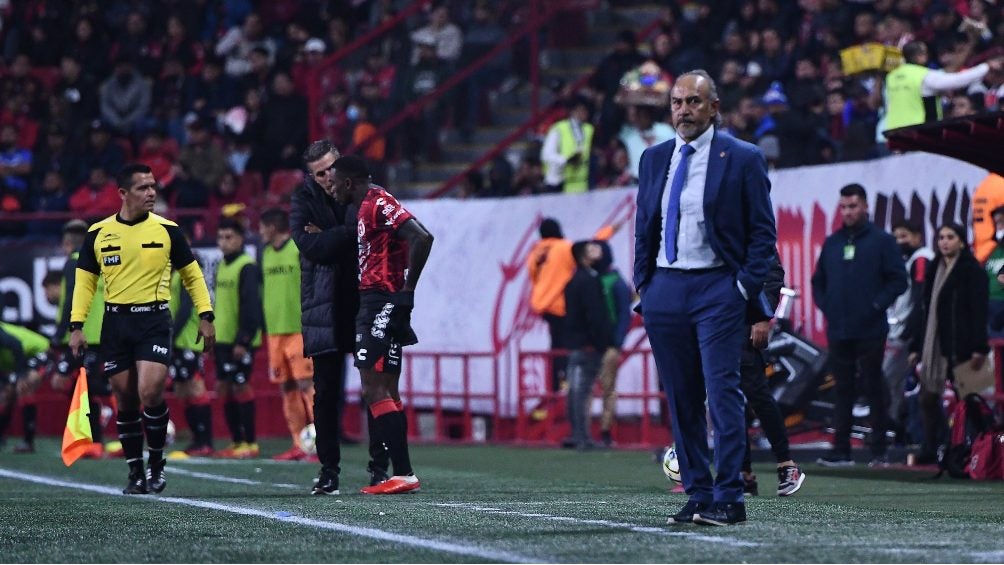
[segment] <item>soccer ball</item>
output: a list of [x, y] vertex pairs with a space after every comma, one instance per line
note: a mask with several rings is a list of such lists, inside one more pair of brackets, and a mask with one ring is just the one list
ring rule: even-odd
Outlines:
[[682, 484], [682, 479], [679, 462], [675, 448], [675, 446], [671, 446], [665, 451], [662, 462], [662, 466], [664, 473], [669, 480], [677, 484]]
[[176, 429], [175, 425], [173, 421], [169, 420], [167, 425], [166, 432], [166, 437], [165, 446], [170, 446], [175, 442], [176, 436]]
[[300, 448], [309, 455], [313, 455], [316, 454], [316, 432], [314, 424], [310, 423], [301, 430], [299, 437]]

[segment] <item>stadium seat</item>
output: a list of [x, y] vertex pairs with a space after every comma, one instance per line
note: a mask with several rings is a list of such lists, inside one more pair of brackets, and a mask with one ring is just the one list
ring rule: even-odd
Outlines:
[[292, 193], [303, 180], [303, 171], [295, 169], [290, 169], [286, 170], [278, 170], [273, 172], [270, 177], [267, 190], [264, 196], [264, 204], [271, 206], [280, 205], [289, 202]]

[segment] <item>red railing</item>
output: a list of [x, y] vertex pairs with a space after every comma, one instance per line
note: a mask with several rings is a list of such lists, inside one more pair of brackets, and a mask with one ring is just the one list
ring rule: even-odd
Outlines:
[[[478, 170], [493, 160], [505, 151], [511, 145], [522, 138], [527, 132], [535, 129], [543, 123], [561, 114], [565, 109], [558, 107], [552, 107], [542, 112], [538, 111], [536, 100], [536, 92], [534, 94], [531, 117], [518, 128], [499, 142], [490, 150], [475, 161], [465, 169], [444, 182], [442, 186], [429, 194], [426, 198], [437, 198], [446, 194], [454, 189], [473, 171]], [[595, 70], [580, 78], [570, 86], [565, 88], [570, 92], [574, 92], [584, 87], [595, 74]], [[646, 25], [639, 34], [639, 40], [647, 39], [660, 25], [661, 21], [657, 19]], [[537, 67], [536, 60], [532, 65], [533, 70]]]
[[[434, 90], [408, 105], [395, 115], [386, 121], [374, 132], [359, 142], [349, 147], [344, 153], [358, 153], [363, 151], [374, 141], [385, 136], [411, 116], [421, 110], [430, 103], [439, 99], [448, 91], [458, 85], [529, 33], [536, 33], [539, 28], [569, 6], [574, 4], [576, 0], [556, 0], [548, 3], [545, 12], [533, 14], [529, 21], [488, 52], [451, 76], [448, 80]], [[531, 61], [531, 68], [537, 65], [537, 61]]]

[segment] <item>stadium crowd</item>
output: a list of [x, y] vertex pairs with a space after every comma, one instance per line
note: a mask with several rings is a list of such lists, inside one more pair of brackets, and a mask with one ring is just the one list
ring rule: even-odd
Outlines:
[[[73, 3], [33, 0], [2, 6], [0, 93], [0, 212], [70, 212], [89, 219], [103, 217], [118, 206], [110, 176], [132, 157], [150, 165], [162, 181], [165, 206], [208, 209], [213, 218], [228, 204], [249, 206], [265, 191], [276, 192], [271, 203], [283, 203], [298, 177], [274, 173], [300, 169], [298, 158], [314, 130], [342, 148], [367, 137], [404, 105], [437, 88], [450, 74], [469, 65], [528, 20], [529, 2], [435, 2], [336, 65], [323, 66], [323, 59], [411, 5], [403, 0], [366, 0], [358, 2], [217, 0], [210, 2], [92, 1]], [[690, 68], [707, 68], [718, 83], [724, 126], [737, 137], [758, 143], [773, 166], [784, 167], [871, 158], [885, 153], [880, 134], [882, 73], [844, 75], [839, 50], [870, 42], [899, 47], [916, 38], [929, 44], [931, 66], [954, 72], [1002, 48], [1002, 7], [984, 0], [877, 0], [869, 2], [750, 0], [735, 3], [675, 2], [661, 8], [659, 25], [640, 41], [632, 31], [619, 34], [612, 51], [599, 60], [587, 87], [577, 92], [557, 80], [552, 85], [559, 107], [581, 98], [589, 102], [595, 132], [588, 158], [590, 188], [631, 184], [636, 174], [634, 143], [650, 143], [651, 123], [669, 126], [662, 108], [642, 112], [614, 102], [624, 74], [651, 60], [671, 79]], [[442, 159], [439, 131], [455, 128], [467, 140], [497, 98], [486, 93], [511, 90], [530, 75], [528, 41], [524, 38], [450, 92], [365, 149], [378, 174], [387, 162]], [[549, 124], [543, 124], [520, 157], [496, 159], [486, 170], [468, 175], [461, 196], [505, 196], [549, 191], [541, 147]], [[588, 46], [590, 18], [564, 11], [544, 29], [542, 64], [556, 65], [562, 48]], [[1004, 73], [993, 70], [975, 85], [943, 97], [947, 116], [999, 109]], [[62, 220], [3, 223], [0, 235], [56, 241]], [[307, 108], [308, 82], [316, 71], [321, 90], [317, 108]], [[602, 3], [586, 2], [594, 12], [610, 8]]]

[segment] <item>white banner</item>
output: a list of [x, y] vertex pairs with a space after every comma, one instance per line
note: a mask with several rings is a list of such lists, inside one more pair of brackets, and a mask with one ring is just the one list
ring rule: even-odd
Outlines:
[[[421, 342], [408, 350], [423, 353], [422, 358], [411, 358], [413, 391], [431, 394], [435, 388], [435, 354], [440, 353], [490, 353], [469, 363], [471, 391], [490, 392], [497, 376], [503, 414], [515, 414], [519, 378], [525, 391], [545, 392], [547, 377], [543, 362], [537, 359], [518, 360], [520, 352], [547, 350], [549, 342], [545, 323], [528, 311], [529, 285], [525, 263], [529, 250], [539, 238], [537, 227], [542, 217], [557, 218], [569, 240], [589, 239], [603, 225], [625, 222], [611, 242], [616, 266], [630, 283], [633, 263], [634, 188], [595, 191], [581, 195], [555, 195], [503, 199], [410, 201], [405, 204], [436, 236], [432, 254], [417, 291], [413, 322]], [[795, 311], [796, 321], [814, 338], [823, 341], [824, 321], [812, 305], [810, 279], [821, 242], [840, 222], [837, 212], [838, 191], [846, 184], [859, 183], [867, 190], [874, 221], [885, 229], [904, 217], [924, 222], [930, 235], [937, 224], [950, 220], [968, 223], [971, 191], [986, 175], [986, 171], [956, 160], [928, 154], [917, 153], [869, 161], [771, 172], [772, 197], [778, 220], [779, 245], [789, 284], [801, 292]], [[618, 380], [618, 392], [629, 394], [657, 390], [653, 374], [644, 382], [641, 359], [637, 354], [623, 367]], [[441, 388], [456, 394], [463, 390], [462, 361], [440, 362]], [[647, 347], [642, 327], [633, 328], [625, 347]], [[622, 401], [618, 413], [637, 413], [642, 405], [636, 401]], [[473, 403], [478, 410], [491, 411], [487, 400]], [[459, 400], [446, 398], [444, 406], [460, 407]]]

